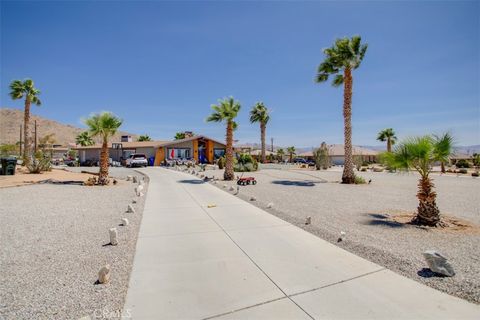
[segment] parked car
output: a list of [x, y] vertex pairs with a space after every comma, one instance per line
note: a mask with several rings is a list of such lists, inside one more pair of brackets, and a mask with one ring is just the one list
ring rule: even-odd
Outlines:
[[306, 160], [303, 158], [295, 158], [293, 161], [293, 163], [298, 164], [307, 164], [307, 160]]
[[148, 162], [147, 158], [145, 154], [141, 154], [135, 153], [136, 154], [131, 154], [126, 160], [126, 166], [129, 167], [146, 167], [148, 166]]

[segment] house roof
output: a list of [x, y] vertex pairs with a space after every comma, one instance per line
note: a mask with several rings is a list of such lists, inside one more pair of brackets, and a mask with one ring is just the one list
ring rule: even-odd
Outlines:
[[[368, 156], [377, 155], [380, 153], [377, 151], [357, 146], [352, 146], [352, 154], [357, 156], [359, 155]], [[328, 145], [328, 150], [329, 156], [343, 156], [345, 155], [344, 150], [344, 145], [340, 144], [334, 144], [332, 145]], [[302, 153], [298, 154], [298, 156], [303, 157], [312, 157], [313, 155], [313, 151], [307, 151]]]
[[[261, 156], [262, 152], [261, 150], [253, 150], [249, 153], [252, 155], [257, 156]], [[275, 155], [276, 155], [276, 152], [272, 152], [268, 150], [266, 150], [265, 153], [266, 156]]]
[[[207, 139], [215, 142], [219, 144], [226, 145], [223, 143], [203, 135], [198, 135], [183, 139], [166, 141], [162, 140], [162, 141], [158, 140], [154, 141], [145, 141], [123, 142], [111, 142], [108, 148], [111, 148], [113, 143], [121, 143], [123, 149], [135, 148], [150, 147], [156, 148], [174, 145], [199, 139]], [[101, 149], [102, 145], [100, 144], [96, 144], [91, 146], [77, 146], [71, 149], [81, 150], [92, 149]]]

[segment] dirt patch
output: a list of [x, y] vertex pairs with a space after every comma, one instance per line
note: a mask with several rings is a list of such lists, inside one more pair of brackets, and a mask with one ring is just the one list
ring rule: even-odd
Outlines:
[[[80, 185], [84, 183], [88, 178], [95, 177], [94, 175], [85, 173], [77, 173], [68, 171], [61, 169], [53, 169], [50, 171], [37, 174], [30, 174], [26, 168], [18, 167], [14, 175], [6, 176], [0, 176], [0, 188], [14, 187], [35, 184], [43, 184], [47, 183], [58, 184], [73, 184]], [[110, 185], [113, 185], [113, 179], [111, 179]], [[123, 181], [117, 181], [117, 183], [123, 183]]]
[[451, 233], [472, 234], [480, 235], [480, 226], [474, 224], [466, 220], [458, 218], [453, 216], [447, 215], [441, 215], [441, 226], [436, 227], [420, 226], [411, 223], [414, 217], [415, 217], [415, 213], [402, 211], [395, 211], [383, 215], [387, 221], [391, 221], [393, 223], [397, 223], [403, 225], [408, 225], [417, 227], [426, 230], [436, 232], [447, 232]]

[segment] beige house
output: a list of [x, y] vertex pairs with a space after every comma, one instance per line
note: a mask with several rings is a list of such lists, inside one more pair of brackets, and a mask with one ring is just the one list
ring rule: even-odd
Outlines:
[[[114, 161], [122, 162], [134, 153], [138, 153], [145, 154], [147, 158], [157, 166], [161, 164], [166, 160], [183, 159], [193, 159], [199, 163], [213, 163], [214, 160], [224, 155], [226, 146], [223, 143], [202, 135], [196, 135], [185, 139], [165, 141], [134, 141], [128, 136], [122, 137], [122, 141], [118, 142], [112, 142], [109, 148], [109, 157]], [[95, 162], [100, 160], [101, 144], [90, 146], [80, 146], [71, 148], [78, 151], [80, 163]]]
[[[344, 145], [340, 144], [333, 144], [327, 146], [330, 160], [332, 164], [339, 165], [343, 165], [345, 161]], [[373, 150], [357, 146], [353, 146], [352, 149], [353, 156], [361, 156], [363, 161], [372, 162], [377, 162], [377, 157], [380, 152]], [[313, 151], [309, 151], [307, 152], [301, 153], [296, 156], [300, 157], [313, 160]]]

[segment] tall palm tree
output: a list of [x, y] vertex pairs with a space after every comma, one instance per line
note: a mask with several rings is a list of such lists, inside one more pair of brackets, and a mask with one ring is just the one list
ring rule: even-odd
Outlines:
[[387, 142], [387, 152], [391, 152], [392, 148], [392, 146], [397, 140], [397, 138], [393, 129], [394, 128], [388, 128], [379, 132], [377, 138], [378, 141]]
[[283, 161], [283, 157], [285, 154], [285, 150], [284, 152], [283, 148], [279, 148], [278, 150], [277, 148], [276, 154], [277, 152], [277, 157], [281, 158], [280, 159], [280, 161]]
[[184, 137], [186, 137], [184, 132], [177, 132], [174, 137], [175, 140], [181, 140], [186, 138]]
[[95, 144], [94, 140], [93, 140], [88, 131], [84, 131], [76, 136], [76, 144], [82, 146], [90, 146]]
[[138, 139], [136, 140], [139, 141], [149, 141], [153, 140], [148, 136], [150, 135], [140, 135]]
[[222, 100], [219, 100], [219, 104], [211, 106], [213, 113], [207, 118], [207, 122], [226, 122], [226, 144], [224, 180], [234, 180], [234, 170], [233, 147], [233, 131], [236, 129], [237, 125], [234, 119], [236, 118], [241, 107], [240, 102], [235, 101], [233, 97], [229, 97]]
[[112, 113], [108, 112], [103, 112], [98, 114], [94, 114], [89, 118], [84, 121], [88, 127], [90, 136], [93, 137], [99, 136], [102, 140], [102, 146], [100, 158], [100, 166], [98, 182], [101, 185], [106, 185], [109, 183], [108, 174], [109, 165], [108, 160], [109, 159], [108, 144], [109, 138], [113, 136], [117, 131], [122, 124], [122, 120], [117, 117]]
[[290, 163], [293, 162], [293, 157], [296, 153], [295, 154], [296, 150], [294, 146], [292, 146], [287, 148], [287, 152], [289, 156], [289, 161]]
[[24, 161], [26, 165], [29, 163], [30, 153], [29, 128], [30, 116], [30, 107], [32, 103], [35, 105], [40, 106], [41, 102], [39, 98], [40, 92], [37, 88], [35, 88], [33, 80], [29, 79], [25, 79], [24, 81], [19, 80], [15, 80], [11, 82], [10, 87], [10, 96], [13, 100], [25, 98], [24, 109], [24, 146], [23, 155]]
[[266, 127], [267, 124], [270, 119], [269, 111], [267, 107], [261, 102], [257, 102], [250, 112], [250, 123], [260, 123], [261, 139], [261, 157], [262, 163], [266, 163], [266, 145], [265, 141]]
[[427, 136], [408, 139], [401, 143], [390, 153], [385, 153], [383, 157], [385, 162], [391, 167], [402, 170], [416, 170], [420, 175], [417, 196], [419, 203], [416, 215], [412, 222], [422, 225], [437, 226], [440, 222], [440, 212], [436, 204], [436, 193], [433, 189], [434, 185], [429, 175], [433, 164], [439, 159], [439, 155], [450, 155], [452, 151], [451, 139], [441, 139], [439, 140], [434, 137]]
[[449, 156], [451, 155], [454, 142], [453, 138], [450, 133], [447, 132], [440, 136], [436, 135], [433, 136], [434, 141], [438, 147], [434, 150], [434, 154], [435, 158], [436, 161], [440, 162], [441, 166], [441, 172], [444, 173], [446, 172], [445, 167], [445, 163], [449, 160]]
[[359, 67], [365, 55], [367, 48], [367, 44], [361, 45], [361, 36], [353, 36], [351, 39], [347, 37], [342, 39], [337, 39], [332, 47], [324, 50], [325, 60], [319, 65], [316, 80], [317, 84], [327, 81], [330, 75], [335, 75], [332, 84], [335, 88], [343, 84], [344, 88], [343, 114], [344, 118], [344, 137], [345, 159], [344, 168], [342, 178], [342, 183], [351, 184], [355, 183], [355, 178], [353, 168], [352, 141], [351, 111], [352, 97], [352, 88], [353, 82], [352, 71]]

